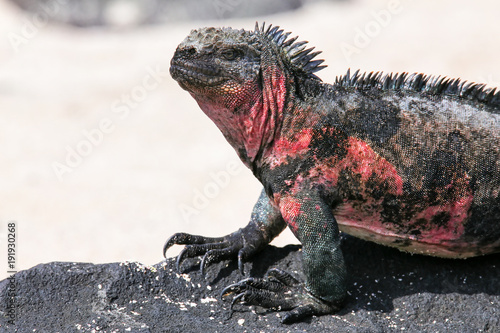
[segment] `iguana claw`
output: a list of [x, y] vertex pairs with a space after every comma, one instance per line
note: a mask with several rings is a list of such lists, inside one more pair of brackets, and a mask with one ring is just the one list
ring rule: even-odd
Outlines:
[[270, 269], [263, 279], [253, 278], [248, 278], [227, 287], [221, 292], [221, 298], [236, 294], [233, 298], [231, 304], [231, 311], [236, 303], [240, 303], [248, 305], [257, 305], [276, 310], [283, 310], [287, 311], [282, 318], [282, 323], [292, 323], [309, 316], [331, 313], [339, 309], [336, 304], [331, 304], [311, 294], [305, 287], [303, 283], [287, 272], [277, 269]]
[[224, 260], [234, 258], [238, 258], [238, 268], [244, 276], [244, 263], [247, 259], [267, 245], [268, 241], [257, 225], [250, 223], [247, 227], [225, 236], [216, 238], [193, 235], [185, 233], [176, 233], [167, 240], [163, 248], [164, 257], [169, 248], [174, 245], [187, 245], [177, 257], [176, 266], [178, 271], [182, 263], [186, 258], [192, 258], [203, 255], [200, 266], [200, 271], [204, 274], [208, 265]]

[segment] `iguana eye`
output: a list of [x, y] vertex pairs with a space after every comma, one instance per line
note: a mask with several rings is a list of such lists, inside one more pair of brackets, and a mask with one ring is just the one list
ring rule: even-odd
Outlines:
[[234, 60], [240, 56], [241, 55], [241, 51], [234, 49], [227, 49], [223, 51], [222, 50], [221, 55], [227, 60]]

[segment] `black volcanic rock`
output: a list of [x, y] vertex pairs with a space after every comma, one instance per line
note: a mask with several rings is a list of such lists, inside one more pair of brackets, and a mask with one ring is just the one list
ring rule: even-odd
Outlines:
[[[500, 254], [464, 260], [449, 260], [408, 254], [345, 236], [343, 247], [349, 275], [348, 286], [349, 296], [344, 308], [338, 314], [313, 318], [291, 325], [282, 325], [278, 314], [261, 309], [236, 306], [231, 315], [228, 301], [220, 301], [219, 294], [224, 287], [241, 279], [235, 261], [226, 261], [209, 267], [206, 278], [200, 274], [196, 261], [187, 261], [182, 265], [183, 273], [175, 271], [175, 260], [169, 259], [150, 267], [131, 262], [103, 264], [57, 262], [38, 265], [30, 269], [18, 272], [14, 277], [0, 282], [0, 332], [253, 332], [474, 332], [500, 332]], [[301, 256], [299, 245], [280, 248], [270, 246], [245, 265], [251, 276], [262, 276], [269, 267], [277, 267], [293, 272], [300, 277]], [[9, 291], [15, 295], [14, 301], [16, 318], [13, 325], [9, 321], [7, 308], [12, 300], [8, 296]]]

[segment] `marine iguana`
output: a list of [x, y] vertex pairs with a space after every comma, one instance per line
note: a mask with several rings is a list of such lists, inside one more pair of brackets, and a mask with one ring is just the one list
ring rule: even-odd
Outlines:
[[262, 249], [288, 225], [302, 245], [304, 282], [286, 272], [272, 268], [263, 279], [247, 278], [224, 289], [223, 296], [234, 295], [233, 304], [242, 303], [286, 311], [282, 322], [293, 322], [307, 316], [331, 313], [340, 309], [346, 294], [346, 271], [340, 244], [339, 230], [358, 237], [413, 253], [452, 258], [466, 258], [500, 251], [500, 92], [483, 85], [454, 79], [417, 74], [348, 73], [337, 78], [334, 84], [323, 83], [314, 73], [324, 67], [321, 60], [313, 60], [319, 54], [277, 26], [256, 24], [255, 31], [211, 27], [193, 30], [177, 48], [171, 62], [170, 73], [183, 89], [188, 91], [206, 114], [218, 127], [244, 163], [262, 184], [263, 189], [246, 227], [224, 237], [212, 238], [181, 233], [174, 234], [164, 245], [164, 254], [174, 244], [187, 245], [177, 258], [178, 266], [186, 258], [202, 256], [201, 267], [202, 273], [210, 263], [237, 257], [240, 270], [243, 274], [243, 262]]

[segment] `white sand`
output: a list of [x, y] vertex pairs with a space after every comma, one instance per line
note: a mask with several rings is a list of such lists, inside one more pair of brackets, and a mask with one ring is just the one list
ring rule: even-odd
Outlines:
[[[168, 75], [169, 62], [176, 46], [192, 28], [209, 25], [222, 25], [252, 29], [256, 18], [208, 22], [190, 22], [144, 28], [127, 32], [73, 29], [55, 24], [44, 25], [29, 34], [17, 48], [10, 42], [14, 35], [22, 36], [23, 25], [34, 20], [32, 16], [25, 16], [4, 0], [0, 0], [0, 175], [0, 256], [0, 278], [6, 277], [6, 258], [7, 222], [17, 221], [17, 270], [52, 261], [105, 262], [135, 260], [150, 264], [160, 261], [162, 245], [171, 234], [181, 231], [214, 236], [224, 235], [245, 225], [261, 187], [249, 171], [242, 167], [235, 154], [214, 125], [203, 115], [194, 101]], [[378, 23], [373, 13], [391, 9], [388, 1], [360, 1], [320, 3], [296, 11], [257, 19], [277, 24], [309, 41], [321, 51], [329, 67], [320, 73], [324, 81], [331, 82], [349, 67], [365, 70], [404, 71], [440, 74], [500, 86], [500, 3], [492, 1], [479, 4], [468, 1], [401, 1], [391, 14]], [[67, 147], [87, 152], [80, 162], [75, 160], [70, 172], [62, 172], [60, 180], [53, 168], [54, 161], [66, 165]], [[348, 44], [358, 49], [348, 60], [340, 49]], [[296, 241], [288, 230], [277, 242], [282, 245]], [[133, 107], [120, 102], [123, 94], [135, 94]], [[199, 213], [186, 218], [180, 208], [190, 206]], [[372, 36], [367, 39], [355, 41], [359, 32], [367, 29]], [[211, 197], [203, 203], [195, 194], [205, 189]], [[222, 178], [217, 185], [212, 174], [226, 172], [229, 179]], [[107, 131], [100, 137], [95, 133], [104, 120]], [[84, 130], [94, 134], [94, 145], [84, 136]], [[150, 71], [157, 71], [156, 81], [150, 78]]]

